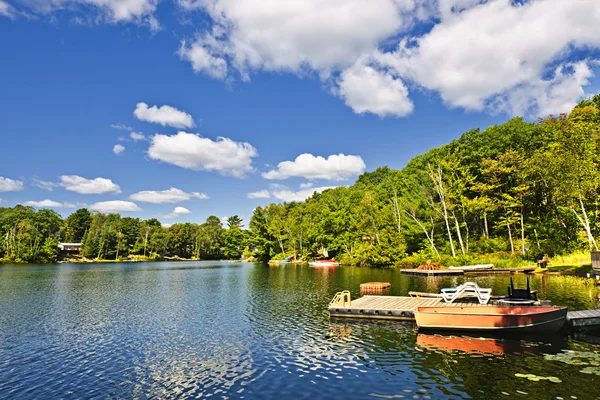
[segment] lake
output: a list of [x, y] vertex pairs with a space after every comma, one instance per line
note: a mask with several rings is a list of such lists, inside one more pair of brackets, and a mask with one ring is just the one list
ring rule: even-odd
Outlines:
[[[588, 336], [585, 341], [559, 335], [486, 339], [418, 334], [413, 323], [329, 320], [326, 304], [338, 290], [350, 289], [354, 298], [358, 297], [359, 284], [368, 281], [391, 281], [391, 295], [406, 295], [409, 290], [436, 292], [443, 287], [454, 286], [465, 281], [464, 277], [431, 278], [401, 275], [399, 271], [348, 267], [316, 268], [298, 265], [271, 267], [261, 264], [218, 262], [175, 262], [167, 263], [81, 264], [0, 266], [0, 398], [176, 398], [199, 397], [263, 399], [450, 399], [467, 398], [600, 399], [600, 344], [600, 337]], [[541, 297], [573, 310], [597, 308], [600, 294], [594, 280], [574, 277], [536, 275], [530, 279]], [[468, 277], [497, 294], [506, 293], [509, 276]], [[525, 287], [525, 275], [514, 275], [515, 285]]]

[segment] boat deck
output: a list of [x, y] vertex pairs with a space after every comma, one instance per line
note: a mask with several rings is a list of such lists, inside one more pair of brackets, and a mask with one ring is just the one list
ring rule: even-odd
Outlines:
[[342, 306], [330, 306], [329, 310], [330, 316], [335, 317], [368, 318], [399, 320], [414, 320], [414, 312], [417, 307], [450, 307], [454, 306], [485, 307], [489, 305], [480, 305], [476, 298], [456, 301], [452, 303], [446, 303], [440, 298], [409, 297], [399, 296], [380, 296], [368, 295], [352, 301], [350, 305]]

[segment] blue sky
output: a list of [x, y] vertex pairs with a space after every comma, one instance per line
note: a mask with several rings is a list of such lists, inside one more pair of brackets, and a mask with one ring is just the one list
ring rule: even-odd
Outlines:
[[595, 77], [600, 69], [600, 4], [596, 1], [535, 0], [527, 2], [460, 0], [413, 1], [403, 0], [0, 0], [0, 130], [4, 149], [0, 163], [0, 196], [3, 206], [27, 204], [52, 207], [65, 216], [80, 206], [145, 218], [157, 217], [164, 223], [204, 221], [209, 214], [223, 217], [238, 214], [248, 221], [255, 206], [281, 201], [302, 199], [316, 189], [352, 184], [360, 173], [385, 165], [401, 169], [412, 157], [460, 136], [470, 128], [484, 128], [520, 114], [529, 119], [569, 110], [581, 98], [600, 91], [600, 80]]

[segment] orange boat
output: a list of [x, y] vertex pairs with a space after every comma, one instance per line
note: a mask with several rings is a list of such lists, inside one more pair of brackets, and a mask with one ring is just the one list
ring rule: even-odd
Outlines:
[[562, 328], [566, 321], [567, 308], [552, 306], [474, 306], [472, 307], [418, 307], [414, 314], [417, 325], [420, 329], [458, 330], [467, 331], [492, 331], [555, 332]]

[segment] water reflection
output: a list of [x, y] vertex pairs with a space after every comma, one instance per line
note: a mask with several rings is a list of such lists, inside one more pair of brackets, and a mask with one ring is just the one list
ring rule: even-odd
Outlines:
[[[391, 282], [390, 295], [406, 295], [410, 290], [437, 292], [442, 288], [474, 279], [480, 286], [492, 287], [495, 294], [505, 293], [509, 276], [477, 277], [422, 277], [401, 275], [398, 271], [357, 268], [313, 268], [303, 265], [289, 265], [273, 268], [259, 264], [192, 262], [183, 263], [35, 266], [0, 266], [0, 398], [147, 398], [217, 397], [222, 398], [369, 398], [461, 398], [488, 399], [528, 393], [531, 398], [584, 397], [590, 376], [581, 372], [584, 368], [544, 357], [576, 349], [586, 353], [600, 352], [600, 346], [562, 337], [557, 341], [545, 337], [489, 338], [454, 336], [418, 335], [413, 323], [329, 320], [326, 306], [335, 292], [348, 288], [356, 299], [360, 283], [372, 281]], [[593, 308], [598, 300], [598, 288], [584, 279], [555, 276], [533, 276], [531, 286], [555, 304], [568, 304], [573, 309]], [[516, 373], [560, 377], [560, 384], [515, 380]], [[524, 277], [514, 283], [524, 287]]]
[[529, 336], [521, 335], [515, 336], [497, 335], [473, 336], [437, 333], [435, 334], [428, 334], [418, 333], [416, 345], [422, 348], [433, 351], [451, 353], [463, 353], [472, 355], [495, 356], [500, 356], [506, 354], [522, 353], [526, 352], [531, 353], [553, 353], [558, 352], [567, 347], [567, 338], [563, 335], [546, 335], [542, 338], [538, 336]]

